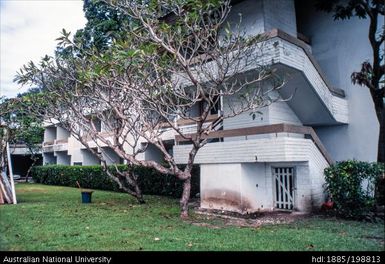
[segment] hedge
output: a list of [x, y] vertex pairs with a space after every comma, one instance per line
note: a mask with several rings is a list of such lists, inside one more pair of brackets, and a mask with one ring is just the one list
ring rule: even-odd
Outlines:
[[384, 172], [384, 167], [382, 164], [374, 162], [372, 163], [354, 160], [348, 160], [346, 161], [338, 162], [325, 169], [326, 189], [332, 197], [335, 204], [337, 214], [342, 217], [347, 218], [360, 219], [367, 218], [369, 214], [374, 208], [375, 204], [379, 202], [380, 196], [378, 193], [378, 188], [382, 175]]
[[[35, 182], [50, 185], [55, 185], [77, 187], [76, 181], [79, 181], [82, 188], [116, 191], [121, 192], [117, 184], [104, 173], [101, 166], [97, 165], [93, 166], [84, 166], [50, 165], [43, 166], [37, 166], [32, 169], [31, 174]], [[168, 196], [180, 198], [182, 192], [182, 188], [183, 182], [172, 175], [163, 175], [153, 169], [142, 167], [134, 167], [133, 170], [139, 177], [138, 182], [143, 194]], [[200, 182], [199, 167], [195, 165], [192, 172], [191, 191], [191, 197], [194, 197], [200, 190]], [[126, 170], [128, 169], [127, 165], [118, 165], [118, 170]], [[110, 168], [112, 172], [116, 168], [112, 166]]]

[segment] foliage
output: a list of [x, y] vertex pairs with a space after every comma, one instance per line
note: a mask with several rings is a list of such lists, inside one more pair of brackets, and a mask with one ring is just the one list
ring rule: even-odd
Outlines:
[[310, 217], [287, 224], [265, 225], [256, 227], [238, 226], [233, 221], [196, 214], [191, 214], [192, 221], [180, 221], [179, 216], [178, 200], [157, 196], [145, 196], [147, 204], [138, 206], [135, 200], [123, 193], [100, 191], [93, 192], [92, 204], [82, 204], [79, 190], [74, 188], [33, 184], [16, 184], [16, 190], [20, 204], [16, 206], [0, 206], [0, 250], [5, 251], [137, 251], [327, 251], [383, 251], [384, 228], [382, 223], [366, 223], [314, 217]]
[[128, 30], [131, 23], [132, 19], [118, 9], [110, 5], [103, 1], [97, 0], [85, 0], [83, 8], [87, 22], [84, 28], [77, 31], [74, 37], [74, 42], [80, 45], [85, 49], [96, 49], [99, 51], [105, 51], [114, 41], [122, 41], [126, 39], [128, 35]]
[[374, 188], [378, 185], [380, 178], [384, 172], [384, 166], [379, 163], [371, 163], [353, 160], [349, 160], [347, 161], [339, 162], [325, 169], [326, 188], [335, 204], [337, 213], [340, 217], [359, 219], [365, 217], [368, 212], [373, 209], [375, 202]]
[[[55, 185], [77, 187], [76, 181], [79, 181], [82, 188], [98, 189], [102, 190], [121, 191], [117, 183], [112, 180], [103, 170], [101, 166], [75, 166], [55, 165], [35, 166], [32, 171], [32, 178], [38, 183], [50, 185]], [[130, 170], [138, 176], [138, 183], [141, 189], [144, 194], [158, 195], [162, 195], [174, 197], [180, 197], [182, 190], [182, 181], [171, 175], [162, 175], [153, 169], [137, 166]], [[192, 175], [192, 188], [191, 195], [194, 196], [200, 191], [199, 180], [199, 168], [195, 166]], [[128, 171], [128, 166], [126, 165], [116, 165], [120, 171]], [[111, 165], [109, 169], [111, 171], [116, 171], [115, 166]]]
[[327, 12], [333, 12], [334, 19], [349, 19], [354, 16], [364, 19], [368, 17], [368, 11], [367, 7], [371, 7], [375, 8], [379, 10], [383, 9], [384, 3], [382, 0], [373, 0], [365, 2], [361, 0], [351, 0], [347, 1], [335, 0], [318, 0], [317, 5], [318, 8]]
[[42, 127], [42, 119], [30, 113], [30, 108], [36, 106], [32, 103], [31, 98], [35, 96], [36, 90], [32, 90], [29, 92], [19, 94], [17, 98], [13, 98], [9, 99], [4, 98], [0, 103], [0, 107], [1, 117], [3, 123], [7, 127], [9, 135], [9, 143], [18, 144], [26, 144], [31, 152], [36, 152], [39, 150], [39, 146], [43, 140], [44, 129]]

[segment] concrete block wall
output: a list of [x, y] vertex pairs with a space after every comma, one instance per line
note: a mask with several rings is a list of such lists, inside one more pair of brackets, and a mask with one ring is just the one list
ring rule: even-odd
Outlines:
[[313, 158], [309, 161], [310, 177], [311, 183], [312, 203], [313, 201], [312, 208], [314, 211], [319, 210], [323, 202], [325, 202], [326, 194], [324, 188], [325, 178], [323, 173], [325, 168], [329, 166], [329, 165], [321, 154], [314, 145], [310, 150], [310, 156]]

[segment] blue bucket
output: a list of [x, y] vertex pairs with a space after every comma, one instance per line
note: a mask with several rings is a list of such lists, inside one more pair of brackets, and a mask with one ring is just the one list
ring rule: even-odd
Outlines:
[[91, 203], [92, 190], [91, 192], [87, 191], [88, 192], [81, 192], [82, 198], [82, 203]]

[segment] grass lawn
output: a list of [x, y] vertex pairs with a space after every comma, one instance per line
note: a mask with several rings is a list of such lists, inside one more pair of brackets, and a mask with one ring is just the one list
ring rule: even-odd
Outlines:
[[[383, 223], [376, 224], [312, 217], [301, 220], [291, 224], [267, 225], [258, 228], [229, 226], [221, 219], [208, 220], [205, 216], [192, 214], [191, 221], [183, 221], [179, 219], [178, 200], [156, 196], [146, 196], [147, 205], [139, 205], [126, 194], [101, 191], [94, 191], [92, 204], [81, 204], [79, 190], [74, 188], [50, 186], [34, 184], [16, 184], [18, 205], [0, 205], [0, 250], [163, 250], [192, 250], [207, 251], [217, 250], [278, 251], [331, 250], [354, 250], [377, 251], [384, 249], [384, 230]], [[208, 223], [201, 225], [195, 225], [191, 222]]]

